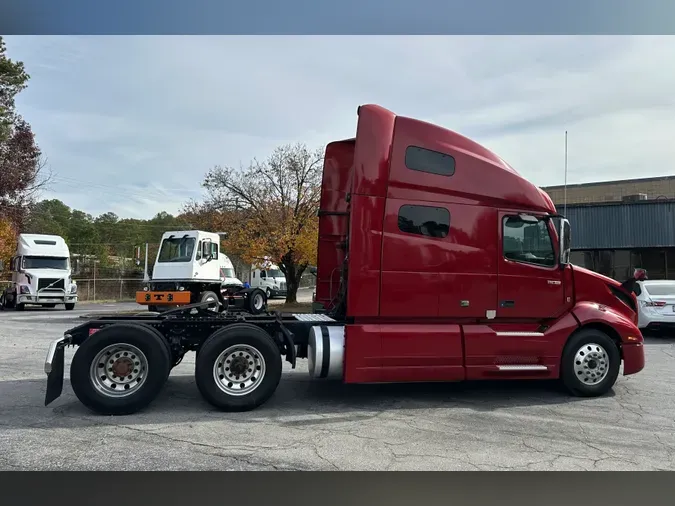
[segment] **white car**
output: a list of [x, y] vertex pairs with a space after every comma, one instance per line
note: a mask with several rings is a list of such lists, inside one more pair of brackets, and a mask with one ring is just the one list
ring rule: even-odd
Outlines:
[[675, 331], [675, 281], [665, 280], [647, 280], [638, 282], [641, 292], [637, 297], [639, 306], [638, 321], [638, 327], [643, 331], [654, 331], [671, 328]]

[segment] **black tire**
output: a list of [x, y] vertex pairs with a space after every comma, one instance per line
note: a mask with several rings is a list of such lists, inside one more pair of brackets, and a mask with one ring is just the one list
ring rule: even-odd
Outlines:
[[[214, 332], [199, 349], [196, 359], [195, 377], [198, 388], [205, 400], [215, 407], [221, 410], [231, 412], [249, 411], [265, 403], [275, 392], [280, 380], [282, 371], [282, 361], [279, 348], [272, 338], [261, 329], [249, 324], [234, 324]], [[255, 389], [244, 395], [232, 395], [223, 390], [216, 381], [214, 373], [214, 366], [221, 353], [234, 345], [242, 345], [251, 347], [258, 351], [259, 357], [263, 362], [264, 375]]]
[[210, 299], [215, 300], [217, 304], [214, 309], [212, 306], [207, 306], [207, 309], [215, 312], [219, 312], [220, 306], [220, 302], [218, 297], [216, 293], [212, 291], [205, 291], [199, 294], [199, 302], [205, 302]]
[[[84, 341], [75, 354], [71, 363], [70, 374], [71, 385], [78, 399], [91, 410], [104, 415], [125, 415], [134, 413], [148, 406], [158, 395], [165, 383], [169, 373], [171, 364], [170, 355], [165, 341], [159, 332], [143, 324], [131, 323], [118, 323], [100, 330]], [[113, 344], [129, 344], [140, 350], [147, 359], [148, 366], [146, 379], [135, 392], [125, 397], [112, 397], [101, 393], [93, 383], [90, 373], [92, 362], [103, 349]]]
[[247, 311], [251, 314], [255, 315], [260, 314], [264, 312], [267, 302], [267, 298], [265, 294], [266, 293], [259, 289], [255, 289], [249, 293], [246, 299]]
[[[618, 378], [621, 362], [619, 349], [613, 340], [604, 332], [594, 329], [585, 329], [576, 333], [569, 339], [564, 348], [561, 360], [561, 378], [565, 387], [572, 395], [580, 397], [595, 397], [603, 395], [611, 389]], [[603, 377], [596, 383], [588, 383], [597, 380], [598, 376]]]
[[55, 308], [56, 306], [56, 304], [42, 304], [42, 307], [47, 308]]
[[73, 310], [75, 308], [75, 304], [73, 303], [66, 303], [65, 305], [65, 309], [68, 311]]
[[24, 311], [25, 309], [25, 304], [23, 303], [17, 303], [15, 306], [16, 310], [19, 311]]

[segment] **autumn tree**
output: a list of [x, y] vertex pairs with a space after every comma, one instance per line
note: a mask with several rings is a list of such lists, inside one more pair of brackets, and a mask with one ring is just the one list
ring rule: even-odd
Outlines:
[[22, 222], [28, 205], [35, 201], [39, 191], [48, 183], [50, 177], [40, 150], [37, 145], [31, 127], [15, 110], [15, 96], [26, 88], [29, 77], [22, 62], [15, 62], [7, 57], [5, 43], [0, 36], [0, 216], [18, 225]]
[[279, 265], [287, 280], [287, 302], [292, 303], [297, 301], [297, 292], [302, 275], [308, 266], [316, 262], [318, 234], [318, 209], [320, 197], [323, 155], [323, 150], [312, 150], [302, 144], [280, 146], [264, 161], [253, 160], [248, 166], [237, 168], [216, 166], [206, 174], [203, 185], [207, 192], [207, 199], [201, 204], [192, 204], [191, 210], [203, 213], [219, 213], [222, 228], [227, 234], [224, 244], [227, 251], [237, 255], [250, 264], [260, 263], [266, 258]]
[[7, 219], [0, 218], [0, 265], [1, 263], [0, 272], [7, 271], [9, 268], [9, 261], [15, 252], [17, 235], [16, 231], [11, 222]]

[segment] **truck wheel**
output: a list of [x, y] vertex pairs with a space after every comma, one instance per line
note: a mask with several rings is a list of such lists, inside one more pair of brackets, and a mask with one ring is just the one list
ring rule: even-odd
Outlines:
[[270, 288], [267, 288], [266, 291], [266, 296], [268, 300], [272, 298], [272, 296]]
[[49, 309], [56, 307], [56, 304], [43, 304], [42, 307], [47, 308], [51, 308]]
[[262, 313], [265, 307], [267, 300], [264, 292], [260, 289], [256, 289], [248, 294], [247, 302], [248, 310], [251, 314], [256, 315]]
[[259, 328], [249, 324], [236, 324], [218, 330], [207, 339], [198, 351], [196, 359], [195, 378], [199, 391], [208, 402], [217, 408], [230, 412], [251, 410], [265, 403], [274, 393], [280, 381], [282, 369], [282, 362], [279, 348], [266, 332]]
[[16, 310], [19, 311], [24, 311], [25, 309], [25, 304], [23, 303], [17, 303], [15, 306]]
[[214, 312], [219, 312], [219, 307], [220, 305], [218, 297], [214, 292], [210, 291], [203, 291], [199, 296], [199, 302], [213, 302], [214, 304], [207, 306], [207, 309]]
[[601, 331], [593, 329], [585, 329], [572, 336], [568, 341], [563, 352], [561, 364], [561, 375], [563, 383], [569, 392], [576, 396], [585, 397], [593, 397], [600, 396], [608, 392], [615, 383], [619, 373], [621, 360], [618, 347], [610, 337]]
[[168, 348], [160, 334], [144, 325], [129, 323], [120, 323], [103, 328], [84, 341], [75, 354], [71, 363], [70, 378], [72, 387], [79, 400], [90, 409], [103, 415], [125, 415], [139, 411], [151, 403], [160, 392], [168, 376], [171, 364]]
[[75, 308], [75, 304], [73, 303], [66, 303], [65, 305], [65, 309], [69, 311], [74, 309]]

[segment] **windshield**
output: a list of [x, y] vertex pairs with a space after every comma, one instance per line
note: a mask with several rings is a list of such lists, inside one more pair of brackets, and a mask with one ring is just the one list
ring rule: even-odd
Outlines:
[[221, 268], [221, 277], [224, 278], [235, 278], [235, 272], [233, 268]]
[[267, 271], [267, 275], [270, 277], [278, 278], [282, 278], [285, 277], [283, 273], [280, 270], [276, 269], [272, 269]]
[[48, 269], [67, 270], [69, 258], [57, 257], [24, 256], [23, 259], [23, 269]]
[[177, 237], [165, 239], [162, 244], [158, 259], [158, 262], [190, 262], [193, 256], [195, 244], [195, 238], [189, 237], [178, 238]]
[[644, 287], [649, 295], [660, 296], [675, 296], [675, 283], [660, 283], [658, 284], [645, 284]]

